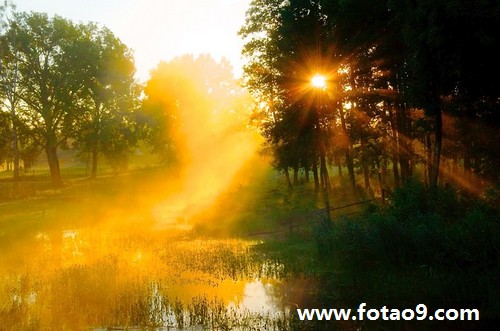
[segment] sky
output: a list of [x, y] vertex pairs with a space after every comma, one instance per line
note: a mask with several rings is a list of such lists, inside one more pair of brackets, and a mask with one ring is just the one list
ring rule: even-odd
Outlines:
[[240, 76], [242, 62], [240, 54], [243, 43], [236, 33], [244, 23], [246, 11], [251, 0], [12, 0], [18, 11], [34, 11], [47, 13], [51, 16], [55, 14], [76, 22], [95, 22], [107, 27], [125, 44], [134, 51], [135, 60], [137, 71], [136, 76], [138, 80], [144, 82], [149, 78], [149, 71], [157, 66], [161, 60], [168, 61], [179, 55], [210, 53], [217, 61], [224, 57], [232, 63], [235, 76]]

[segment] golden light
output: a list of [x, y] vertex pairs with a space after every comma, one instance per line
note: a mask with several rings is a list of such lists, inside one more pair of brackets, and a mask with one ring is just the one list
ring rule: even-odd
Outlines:
[[325, 76], [319, 74], [315, 74], [311, 79], [311, 83], [314, 88], [323, 89], [325, 89], [327, 85], [326, 78]]

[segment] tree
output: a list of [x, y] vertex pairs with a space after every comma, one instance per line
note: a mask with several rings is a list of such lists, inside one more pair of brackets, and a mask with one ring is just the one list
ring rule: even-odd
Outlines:
[[161, 62], [151, 73], [151, 77], [145, 85], [145, 96], [139, 121], [143, 126], [147, 141], [164, 162], [173, 165], [184, 165], [194, 163], [199, 159], [201, 152], [215, 151], [218, 146], [223, 146], [222, 138], [227, 131], [241, 130], [246, 123], [242, 120], [246, 115], [243, 101], [247, 102], [246, 95], [232, 75], [232, 69], [227, 60], [216, 61], [208, 55], [201, 55], [197, 57], [190, 55], [185, 55], [166, 62]]
[[[328, 176], [326, 172], [326, 147], [322, 142], [329, 137], [321, 137], [329, 132], [328, 105], [312, 90], [309, 80], [313, 75], [326, 69], [323, 44], [324, 36], [321, 29], [324, 23], [319, 3], [314, 1], [298, 1], [283, 2], [270, 0], [252, 1], [245, 24], [239, 32], [246, 42], [242, 53], [250, 60], [245, 69], [245, 85], [259, 102], [265, 106], [258, 109], [263, 134], [271, 145], [276, 159], [275, 166], [284, 172], [289, 183], [288, 167], [293, 167], [295, 175], [300, 165], [307, 173], [311, 168], [315, 177], [315, 186], [319, 188], [317, 173], [318, 157], [320, 161], [322, 182], [328, 186]], [[333, 70], [334, 64], [328, 69]]]
[[19, 99], [17, 93], [19, 74], [17, 53], [10, 48], [8, 44], [15, 43], [16, 39], [16, 35], [11, 31], [4, 33], [3, 29], [8, 29], [10, 22], [9, 14], [11, 14], [16, 10], [14, 5], [5, 0], [3, 5], [0, 6], [0, 79], [0, 106], [5, 106], [10, 113], [11, 139], [10, 143], [13, 162], [13, 176], [14, 180], [19, 179], [19, 157], [18, 134], [18, 129], [16, 111], [19, 103]]
[[37, 13], [21, 13], [16, 15], [10, 27], [11, 33], [16, 35], [15, 42], [11, 43], [12, 50], [17, 53], [19, 75], [17, 95], [20, 101], [17, 117], [24, 131], [39, 145], [43, 148], [46, 154], [50, 170], [51, 180], [54, 185], [61, 185], [62, 181], [57, 150], [72, 134], [72, 130], [79, 108], [78, 97], [83, 88], [85, 72], [80, 70], [77, 61], [75, 63], [77, 47], [82, 36], [76, 26], [69, 21], [57, 16], [50, 18], [45, 14]]
[[281, 74], [276, 67], [283, 55], [276, 46], [271, 42], [274, 34], [280, 24], [280, 13], [283, 2], [279, 0], [253, 0], [248, 11], [245, 24], [238, 33], [246, 42], [241, 53], [250, 60], [244, 67], [245, 76], [244, 81], [244, 85], [252, 94], [259, 104], [264, 103], [271, 119], [274, 120], [273, 113], [276, 108], [279, 108], [279, 88], [277, 80]]
[[8, 113], [0, 111], [0, 165], [7, 161], [8, 162], [10, 158], [11, 154], [11, 150], [10, 145], [11, 140], [10, 117]]
[[500, 72], [500, 67], [494, 53], [499, 37], [495, 27], [500, 20], [500, 5], [493, 1], [479, 1], [481, 2], [448, 0], [439, 2], [429, 1], [410, 2], [412, 1], [390, 2], [389, 8], [393, 11], [407, 51], [405, 59], [406, 79], [407, 83], [402, 91], [413, 106], [422, 108], [431, 119], [434, 136], [434, 144], [429, 182], [433, 186], [437, 185], [439, 175], [443, 135], [443, 113], [451, 108], [459, 109], [457, 113], [461, 116], [473, 113], [472, 107], [479, 111], [473, 117], [480, 113], [487, 114], [494, 108], [498, 109], [498, 99], [499, 83], [495, 78]]
[[140, 90], [134, 79], [135, 68], [131, 51], [108, 29], [99, 27], [93, 24], [87, 25], [78, 27], [83, 35], [81, 43], [74, 46], [76, 48], [73, 53], [77, 56], [73, 60], [79, 63], [80, 70], [85, 73], [82, 77], [84, 84], [79, 101], [82, 111], [76, 118], [75, 146], [84, 152], [90, 152], [92, 156], [91, 178], [97, 177], [98, 158], [100, 153], [104, 154], [112, 163], [121, 162], [137, 139], [134, 128], [134, 111], [138, 106], [138, 97]]
[[[426, 163], [426, 180], [430, 186], [438, 185], [444, 141], [453, 140], [452, 146], [444, 146], [456, 169], [461, 161], [453, 153], [461, 154], [466, 172], [474, 170], [476, 174], [494, 174], [490, 178], [499, 178], [491, 170], [498, 158], [498, 153], [488, 142], [498, 125], [499, 81], [493, 78], [500, 74], [500, 67], [494, 55], [499, 36], [496, 30], [500, 17], [499, 3], [491, 1], [387, 1], [351, 0], [325, 1], [295, 0], [283, 2], [261, 0], [252, 2], [244, 26], [241, 30], [246, 43], [243, 53], [250, 61], [245, 72], [247, 85], [254, 95], [266, 98], [268, 103], [274, 105], [271, 111], [264, 107], [260, 114], [262, 131], [272, 144], [277, 144], [275, 157], [282, 160], [275, 163], [281, 167], [295, 166], [301, 158], [295, 153], [301, 126], [292, 122], [302, 117], [284, 115], [299, 109], [307, 113], [309, 99], [300, 87], [305, 73], [312, 68], [322, 71], [329, 67], [339, 92], [329, 107], [332, 112], [322, 112], [319, 123], [329, 132], [338, 131], [327, 139], [329, 144], [327, 154], [333, 155], [340, 149], [344, 149], [351, 182], [355, 185], [354, 168], [359, 167], [365, 178], [365, 186], [369, 186], [370, 166], [385, 172], [388, 157], [392, 159], [395, 184], [404, 183], [410, 177], [417, 162]], [[473, 127], [482, 127], [482, 134], [472, 132]], [[269, 84], [269, 76], [273, 77], [274, 85]], [[444, 131], [444, 117], [448, 125]]]
[[125, 157], [135, 139], [135, 130], [133, 126], [133, 114], [138, 99], [139, 89], [133, 78], [135, 69], [130, 50], [122, 43], [107, 28], [100, 28], [94, 24], [75, 24], [70, 21], [57, 16], [50, 18], [44, 13], [20, 13], [15, 15], [5, 35], [11, 38], [3, 38], [9, 52], [2, 56], [2, 61], [10, 61], [11, 72], [15, 72], [15, 84], [9, 82], [12, 98], [9, 105], [15, 105], [17, 109], [15, 118], [20, 130], [45, 151], [53, 184], [62, 185], [57, 149], [68, 145], [69, 141], [86, 152], [91, 152], [93, 156], [91, 177], [95, 177], [97, 173], [98, 154], [103, 153], [110, 160], [116, 161]]

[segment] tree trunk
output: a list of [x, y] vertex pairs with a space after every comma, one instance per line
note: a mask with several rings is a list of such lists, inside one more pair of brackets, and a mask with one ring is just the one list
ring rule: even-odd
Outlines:
[[404, 185], [407, 181], [409, 177], [410, 172], [409, 167], [409, 160], [407, 156], [403, 154], [405, 153], [404, 151], [400, 151], [399, 157], [400, 169], [400, 177]]
[[363, 169], [364, 179], [365, 189], [368, 190], [370, 189], [370, 177], [369, 170], [366, 164], [363, 164]]
[[399, 133], [397, 127], [396, 120], [394, 114], [394, 109], [395, 105], [393, 104], [387, 108], [388, 112], [390, 126], [391, 130], [392, 146], [391, 160], [393, 167], [394, 185], [397, 189], [400, 185], [400, 179], [398, 165], [398, 152], [400, 148], [399, 145]]
[[98, 152], [97, 147], [94, 147], [92, 153], [92, 164], [90, 177], [94, 180], [97, 176], [98, 160]]
[[294, 166], [293, 169], [293, 185], [296, 186], [297, 186], [299, 182], [298, 177], [298, 173], [299, 171], [298, 166]]
[[379, 184], [380, 191], [382, 191], [384, 187], [382, 179], [382, 172], [381, 165], [378, 159], [376, 161], [377, 176]]
[[432, 154], [432, 146], [431, 135], [429, 132], [426, 134], [425, 141], [426, 159], [425, 166], [425, 170], [424, 183], [426, 187], [429, 187], [429, 182], [431, 170]]
[[369, 166], [367, 160], [367, 156], [365, 155], [366, 147], [365, 142], [362, 138], [361, 141], [361, 153], [362, 151], [361, 159], [362, 169], [364, 177], [365, 190], [369, 190], [370, 188], [370, 179]]
[[17, 128], [13, 119], [12, 126], [13, 124], [12, 131], [12, 142], [13, 162], [13, 176], [14, 180], [18, 180], [20, 176], [19, 170], [20, 166], [19, 150], [18, 145], [18, 139]]
[[310, 181], [310, 173], [309, 175], [310, 168], [307, 159], [304, 162], [304, 179], [305, 183], [309, 183]]
[[384, 158], [383, 167], [382, 176], [384, 187], [385, 188], [387, 188], [387, 181], [388, 169], [388, 165], [389, 161], [387, 157]]
[[289, 172], [288, 167], [285, 167], [284, 170], [286, 180], [287, 184], [287, 186], [290, 190], [292, 187], [292, 183], [291, 181]]
[[403, 105], [401, 105], [396, 108], [396, 126], [398, 133], [399, 138], [398, 145], [398, 152], [400, 167], [400, 177], [403, 184], [407, 181], [411, 174], [410, 163], [411, 147], [410, 126], [410, 122], [408, 116], [406, 107]]
[[13, 157], [13, 179], [18, 180], [20, 176], [19, 168], [20, 168], [19, 146], [18, 137], [18, 131], [16, 121], [16, 108], [18, 104], [18, 99], [16, 95], [16, 91], [17, 87], [16, 85], [17, 79], [17, 63], [16, 65], [15, 76], [14, 82], [11, 87], [9, 85], [6, 95], [10, 105], [9, 109], [12, 128], [12, 138], [11, 145]]
[[336, 161], [338, 168], [338, 173], [340, 178], [344, 177], [343, 176], [342, 168], [342, 164], [341, 157], [338, 155], [336, 155]]
[[95, 108], [95, 114], [93, 133], [92, 157], [91, 179], [95, 179], [97, 177], [98, 161], [101, 131], [101, 109], [102, 103], [96, 101]]
[[316, 159], [313, 163], [312, 167], [313, 175], [315, 186], [315, 191], [318, 192], [320, 187], [320, 185], [317, 166], [317, 162]]
[[343, 113], [342, 107], [339, 107], [339, 111], [340, 115], [342, 129], [348, 141], [348, 145], [345, 151], [346, 163], [348, 170], [349, 178], [353, 189], [355, 189], [356, 185], [355, 181], [354, 164], [353, 159], [351, 155], [352, 144], [347, 131], [346, 121], [344, 115], [344, 111]]
[[434, 147], [432, 164], [431, 171], [429, 179], [429, 183], [430, 187], [436, 187], [438, 184], [439, 171], [440, 163], [441, 150], [442, 146], [442, 113], [440, 108], [436, 106], [435, 115], [435, 126], [434, 130], [435, 140]]
[[393, 172], [395, 184], [395, 186], [397, 189], [400, 185], [400, 179], [398, 165], [397, 157], [397, 153], [393, 153], [392, 158]]
[[355, 188], [356, 186], [354, 168], [354, 164], [353, 159], [350, 152], [350, 148], [348, 148], [345, 152], [346, 161], [346, 165], [347, 165], [350, 182], [352, 187]]
[[330, 192], [331, 188], [328, 171], [326, 165], [326, 159], [324, 155], [322, 155], [320, 159], [320, 173], [322, 181], [323, 186], [324, 187], [322, 188]]
[[57, 152], [57, 147], [53, 146], [47, 146], [46, 149], [46, 153], [49, 166], [52, 184], [55, 186], [61, 186], [62, 184], [62, 179], [60, 171], [60, 167]]
[[387, 174], [388, 164], [388, 160], [386, 156], [384, 156], [383, 159], [382, 163], [381, 180], [382, 185], [381, 189], [387, 189]]

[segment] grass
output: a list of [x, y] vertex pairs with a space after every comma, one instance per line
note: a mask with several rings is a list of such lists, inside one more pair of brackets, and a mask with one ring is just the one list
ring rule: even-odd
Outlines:
[[[250, 177], [249, 184], [230, 187], [218, 197], [210, 211], [205, 211], [195, 216], [196, 230], [200, 233], [215, 235], [226, 235], [253, 236], [266, 238], [281, 237], [286, 236], [290, 230], [290, 224], [294, 224], [295, 230], [299, 229], [304, 236], [310, 233], [314, 224], [320, 220], [322, 215], [320, 210], [325, 208], [323, 193], [315, 191], [313, 182], [305, 183], [303, 182], [289, 190], [283, 177], [270, 168], [253, 175], [250, 169], [246, 175]], [[329, 196], [332, 217], [337, 217], [348, 214], [356, 214], [363, 211], [366, 206], [360, 205], [353, 205], [343, 209], [343, 206], [373, 199], [372, 195], [361, 189], [353, 190], [347, 186], [343, 186], [341, 180], [333, 180], [333, 188]]]

